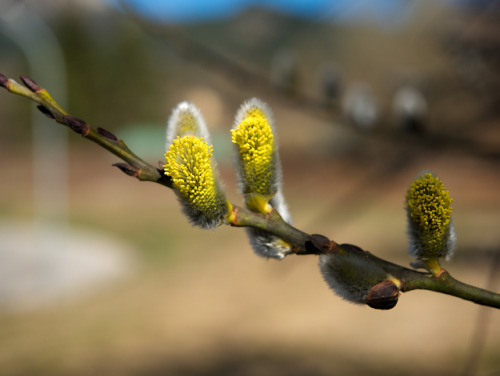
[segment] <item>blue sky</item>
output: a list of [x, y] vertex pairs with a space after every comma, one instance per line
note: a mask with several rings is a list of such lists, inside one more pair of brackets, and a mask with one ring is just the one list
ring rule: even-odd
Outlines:
[[[412, 2], [407, 0], [123, 0], [139, 13], [145, 16], [164, 21], [178, 23], [214, 19], [234, 15], [249, 7], [258, 6], [265, 7], [286, 13], [307, 18], [324, 18], [331, 17], [341, 19], [353, 18], [362, 14], [382, 21], [394, 19], [394, 17], [406, 14]], [[113, 4], [118, 0], [107, 0]]]

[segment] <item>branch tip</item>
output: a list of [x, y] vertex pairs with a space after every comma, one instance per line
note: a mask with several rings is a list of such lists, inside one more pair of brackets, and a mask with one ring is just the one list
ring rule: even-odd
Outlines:
[[32, 92], [37, 93], [43, 90], [44, 89], [40, 86], [33, 80], [28, 77], [21, 75], [20, 78], [26, 87], [32, 91]]
[[114, 141], [118, 141], [118, 139], [114, 134], [107, 130], [100, 127], [97, 128], [98, 133], [109, 140]]
[[64, 123], [77, 133], [78, 133], [85, 137], [86, 135], [87, 137], [90, 132], [90, 126], [84, 121], [73, 116], [69, 115], [64, 115], [63, 117]]

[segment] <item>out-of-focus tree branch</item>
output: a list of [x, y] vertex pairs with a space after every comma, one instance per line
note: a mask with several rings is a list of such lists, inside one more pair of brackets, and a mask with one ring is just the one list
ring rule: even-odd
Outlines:
[[[249, 88], [255, 92], [264, 92], [268, 98], [274, 94], [274, 99], [288, 106], [292, 106], [316, 118], [327, 120], [332, 126], [341, 127], [347, 127], [348, 125], [340, 107], [331, 108], [325, 108], [322, 101], [299, 90], [295, 91], [293, 96], [279, 95], [270, 79], [269, 75], [239, 62], [233, 58], [194, 38], [182, 28], [172, 25], [159, 24], [143, 18], [139, 15], [124, 1], [119, 1], [128, 16], [132, 19], [150, 36], [171, 49], [187, 61], [224, 77], [237, 86], [243, 86]], [[430, 150], [439, 151], [458, 151], [473, 156], [496, 162], [500, 162], [500, 152], [498, 148], [473, 139], [466, 135], [448, 132], [425, 132], [419, 135], [396, 132], [388, 127], [378, 127], [376, 131], [368, 132], [359, 131], [357, 136], [374, 140], [384, 140], [397, 144], [404, 145], [422, 152]], [[387, 117], [381, 120], [387, 122]]]

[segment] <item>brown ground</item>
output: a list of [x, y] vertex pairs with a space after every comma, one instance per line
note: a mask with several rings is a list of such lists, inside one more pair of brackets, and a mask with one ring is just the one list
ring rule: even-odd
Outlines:
[[[480, 311], [484, 314], [485, 340], [479, 359], [479, 374], [489, 375], [500, 370], [500, 313], [492, 309], [481, 310], [478, 305], [430, 292], [413, 292], [403, 295], [394, 310], [382, 312], [344, 302], [330, 291], [319, 274], [315, 257], [290, 257], [281, 262], [262, 260], [252, 253], [243, 230], [223, 227], [215, 231], [203, 231], [191, 227], [183, 217], [173, 193], [159, 186], [135, 181], [108, 167], [114, 160], [92, 145], [86, 143], [71, 150], [70, 209], [72, 225], [85, 229], [103, 231], [133, 245], [138, 256], [136, 272], [126, 279], [93, 292], [63, 299], [58, 303], [22, 313], [5, 313], [0, 316], [0, 369], [8, 375], [82, 375], [95, 374], [118, 375], [252, 375], [411, 374], [457, 374], [465, 368]], [[281, 136], [284, 165], [285, 194], [297, 226], [305, 231], [325, 234], [338, 241], [354, 243], [392, 261], [407, 264], [403, 198], [408, 184], [420, 170], [426, 168], [439, 174], [454, 199], [455, 221], [460, 243], [456, 261], [447, 265], [452, 274], [463, 281], [480, 286], [486, 286], [493, 252], [498, 252], [500, 214], [500, 178], [496, 164], [450, 152], [428, 154], [410, 161], [401, 169], [386, 167], [397, 152], [389, 152], [386, 162], [348, 153], [317, 156], [319, 147], [311, 151], [311, 144], [327, 145], [329, 128], [320, 122], [308, 124], [309, 142], [297, 143], [297, 137]], [[21, 151], [9, 150], [19, 158], [0, 161], [6, 184], [2, 184], [1, 205], [14, 219], [30, 216], [30, 175], [25, 172], [30, 160]], [[241, 202], [235, 191], [231, 166], [221, 161], [222, 174], [231, 201]], [[300, 122], [296, 126], [288, 132], [301, 132]]]

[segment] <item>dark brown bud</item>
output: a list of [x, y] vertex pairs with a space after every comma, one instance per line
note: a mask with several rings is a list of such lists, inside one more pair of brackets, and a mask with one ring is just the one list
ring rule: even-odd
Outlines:
[[54, 119], [54, 117], [50, 111], [44, 106], [42, 105], [38, 105], [37, 108], [40, 112], [46, 116], [51, 119]]
[[99, 127], [98, 126], [97, 130], [99, 134], [103, 136], [109, 140], [114, 141], [118, 141], [118, 138], [112, 133], [111, 132]]
[[83, 136], [87, 136], [90, 132], [90, 126], [87, 124], [82, 120], [77, 118], [70, 115], [65, 115], [63, 116], [64, 122], [64, 124], [68, 125], [72, 130], [82, 135]]
[[35, 81], [25, 76], [20, 76], [20, 78], [26, 87], [32, 91], [32, 92], [37, 93], [43, 90], [43, 88], [38, 85]]
[[130, 176], [138, 177], [138, 170], [126, 163], [116, 163], [112, 166], [118, 167], [121, 171]]
[[9, 80], [8, 79], [6, 76], [0, 73], [0, 86], [5, 87], [3, 88], [7, 88], [7, 84]]
[[374, 286], [369, 292], [365, 300], [365, 303], [372, 308], [377, 309], [384, 310], [388, 310], [394, 308], [397, 304], [400, 293], [400, 291], [396, 284], [391, 281], [383, 281]]

